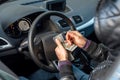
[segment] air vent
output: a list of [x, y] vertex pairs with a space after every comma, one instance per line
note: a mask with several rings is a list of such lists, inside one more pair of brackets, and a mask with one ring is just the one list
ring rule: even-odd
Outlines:
[[0, 46], [7, 45], [7, 41], [6, 43], [4, 40], [0, 39]]
[[67, 22], [64, 20], [59, 20], [58, 23], [64, 28], [69, 26]]
[[81, 23], [82, 22], [82, 18], [78, 15], [74, 16], [72, 16], [72, 17], [76, 24]]
[[5, 39], [1, 37], [0, 38], [0, 50], [4, 50], [12, 47], [12, 45]]

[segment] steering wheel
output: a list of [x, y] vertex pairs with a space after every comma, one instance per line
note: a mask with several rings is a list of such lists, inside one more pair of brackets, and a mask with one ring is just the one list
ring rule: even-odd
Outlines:
[[[39, 15], [33, 22], [28, 35], [28, 40], [29, 44], [28, 44], [31, 57], [36, 64], [41, 68], [48, 71], [52, 72], [56, 72], [57, 70], [54, 64], [53, 63], [54, 60], [57, 60], [57, 57], [56, 57], [54, 49], [55, 49], [56, 45], [54, 42], [53, 37], [57, 34], [64, 31], [61, 30], [63, 30], [50, 20], [52, 16], [53, 17], [57, 17], [61, 18], [66, 21], [68, 25], [69, 25], [71, 30], [76, 30], [74, 25], [73, 24], [70, 19], [63, 14], [59, 12], [55, 11], [47, 11], [49, 12], [45, 12]], [[39, 24], [38, 23], [42, 24], [42, 26], [43, 26], [44, 23], [45, 25], [44, 27], [40, 27], [39, 26], [39, 30], [35, 27]], [[51, 23], [49, 25], [46, 23], [47, 21]]]

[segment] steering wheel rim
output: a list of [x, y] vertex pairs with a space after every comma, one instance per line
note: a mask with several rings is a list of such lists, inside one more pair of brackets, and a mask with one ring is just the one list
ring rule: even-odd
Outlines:
[[39, 61], [41, 60], [38, 59], [38, 55], [37, 57], [36, 54], [34, 50], [34, 42], [35, 34], [36, 30], [35, 27], [39, 21], [43, 19], [43, 18], [47, 18], [46, 19], [51, 17], [52, 16], [56, 16], [62, 18], [67, 22], [71, 29], [72, 30], [76, 30], [75, 26], [74, 25], [70, 19], [63, 14], [59, 12], [55, 11], [47, 11], [49, 12], [45, 12], [40, 15], [34, 20], [32, 25], [31, 26], [28, 36], [28, 43], [29, 47], [28, 45], [31, 57], [36, 64], [41, 68], [50, 72], [55, 72], [58, 70], [54, 67], [49, 65], [46, 65]]

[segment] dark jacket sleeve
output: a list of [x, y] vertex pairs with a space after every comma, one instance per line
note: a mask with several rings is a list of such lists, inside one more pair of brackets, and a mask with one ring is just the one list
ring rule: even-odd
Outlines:
[[107, 47], [103, 44], [102, 43], [98, 44], [94, 42], [89, 40], [90, 42], [89, 46], [86, 48], [84, 46], [83, 50], [87, 52], [90, 57], [94, 60], [98, 62], [102, 62], [106, 60], [112, 61], [116, 60], [115, 59], [119, 54], [118, 55], [117, 50], [114, 50]]
[[59, 61], [58, 66], [58, 68], [60, 76], [60, 80], [75, 80], [74, 73], [73, 75], [72, 65], [70, 61], [66, 60], [67, 61]]

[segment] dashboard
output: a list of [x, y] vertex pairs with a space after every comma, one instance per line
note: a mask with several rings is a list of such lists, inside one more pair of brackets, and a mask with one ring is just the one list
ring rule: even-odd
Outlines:
[[[19, 47], [22, 40], [23, 40], [28, 37], [28, 33], [31, 26], [36, 17], [45, 12], [50, 11], [58, 11], [62, 13], [68, 17], [73, 23], [78, 31], [79, 31], [85, 36], [87, 36], [92, 33], [94, 29], [93, 28], [94, 18], [96, 7], [99, 1], [100, 0], [89, 0], [91, 1], [85, 0], [11, 0], [9, 1], [4, 3], [0, 5], [0, 56], [8, 55], [9, 51], [13, 51], [14, 54], [16, 50], [17, 52]], [[69, 27], [65, 21], [60, 19], [61, 18], [53, 18], [52, 21], [58, 26], [62, 29], [64, 30], [69, 29]], [[43, 29], [44, 26], [43, 26], [40, 23], [36, 26], [40, 28]]]

